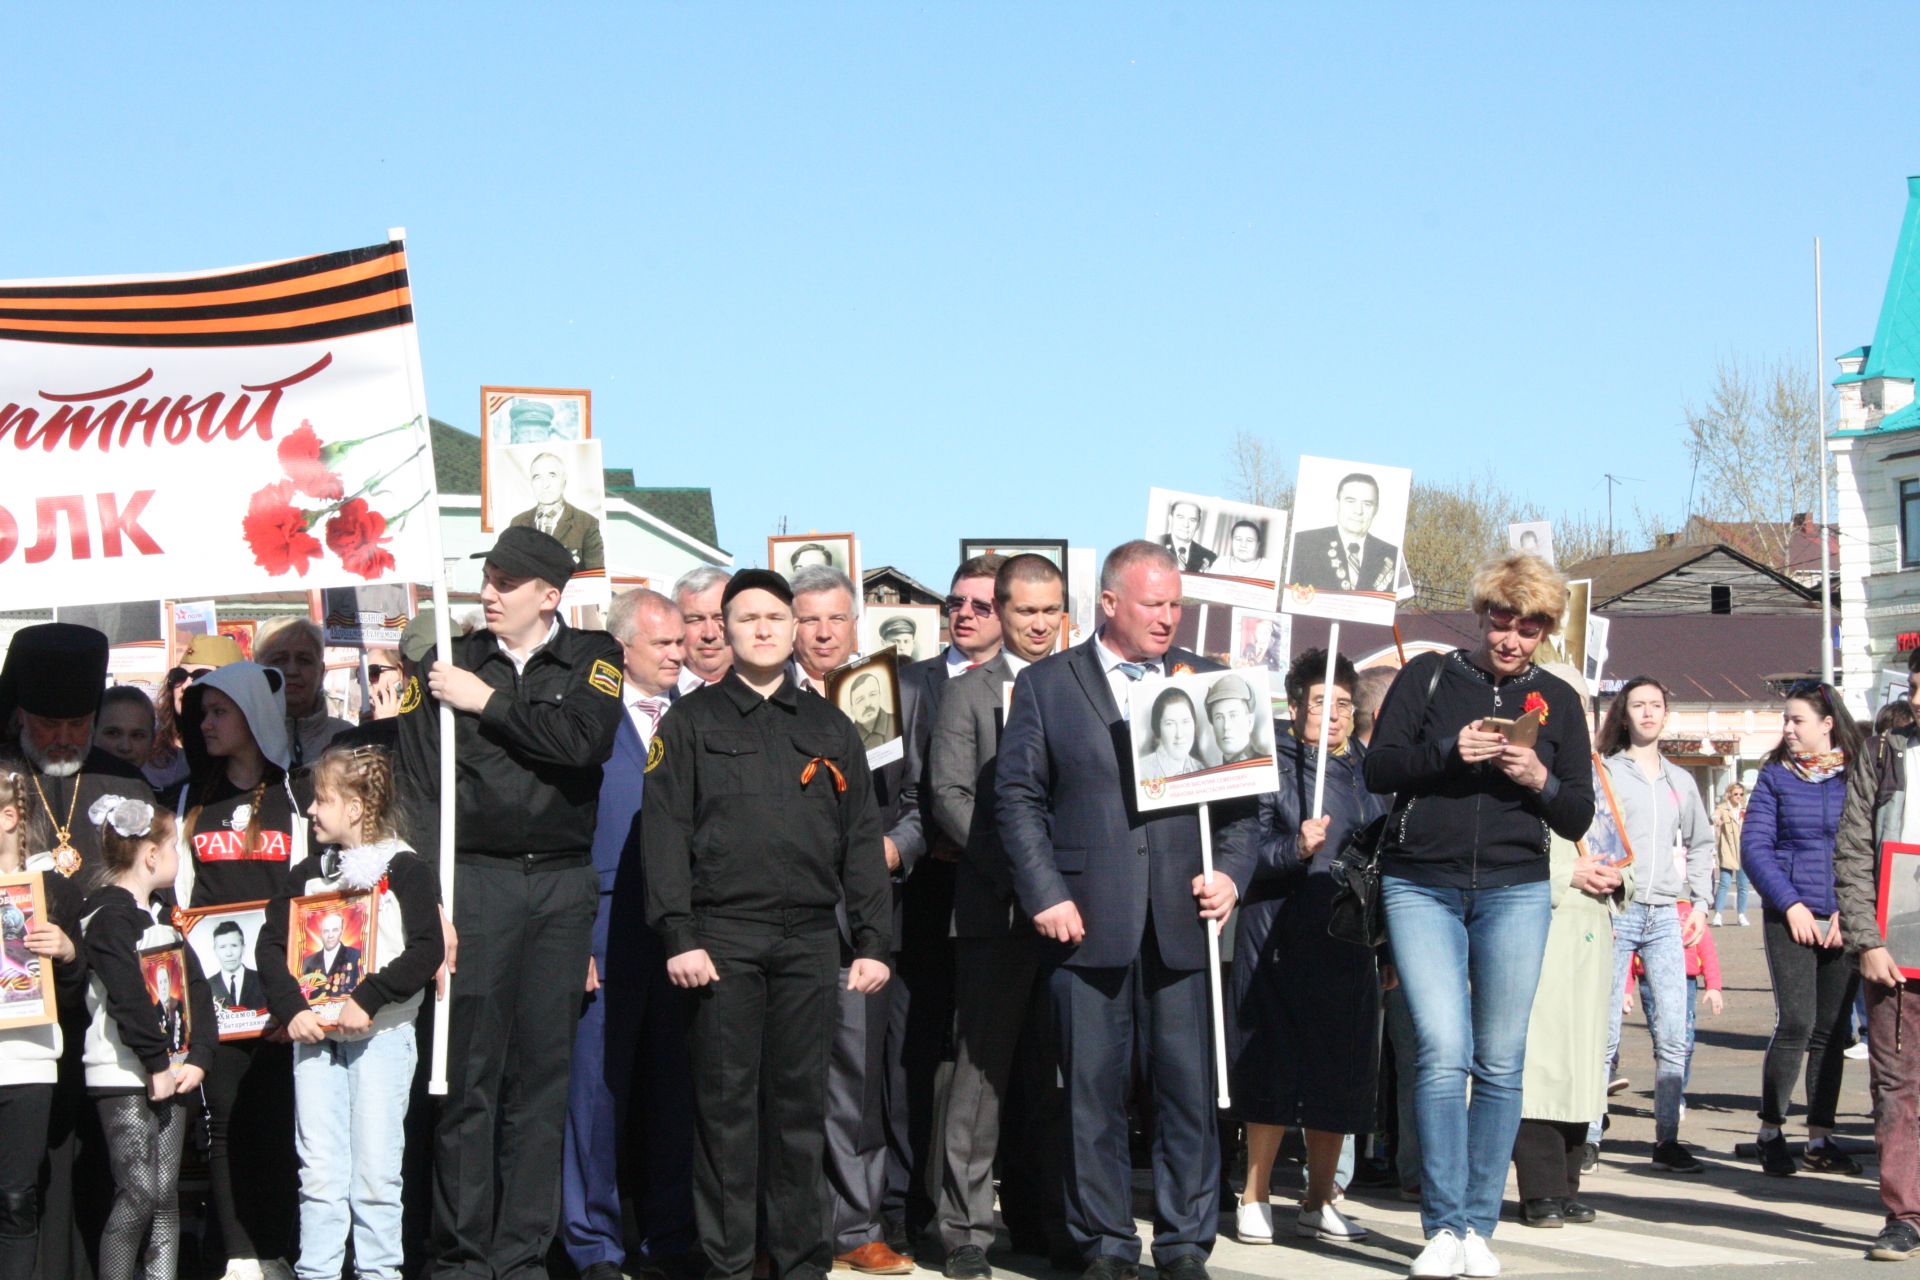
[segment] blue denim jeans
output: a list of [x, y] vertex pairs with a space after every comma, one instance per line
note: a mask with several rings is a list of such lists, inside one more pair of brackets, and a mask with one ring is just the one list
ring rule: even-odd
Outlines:
[[[1683, 1090], [1690, 1085], [1691, 1065], [1696, 1046], [1697, 1001], [1704, 982], [1704, 976], [1693, 976], [1686, 979], [1687, 1006], [1686, 1015], [1686, 1067], [1683, 1079]], [[1657, 994], [1643, 972], [1638, 983], [1640, 996], [1643, 1008], [1651, 1009], [1658, 1002]]]
[[[1685, 950], [1681, 942], [1681, 922], [1673, 904], [1649, 905], [1633, 901], [1614, 920], [1615, 958], [1607, 1055], [1609, 1072], [1618, 1060], [1624, 1002], [1634, 954], [1639, 953], [1645, 973], [1643, 1009], [1652, 1035], [1655, 1061], [1655, 1142], [1677, 1139], [1680, 1107], [1687, 1077], [1690, 1037], [1686, 1012], [1688, 1004]], [[1599, 1142], [1597, 1118], [1589, 1140]]]
[[1737, 913], [1744, 914], [1747, 908], [1750, 883], [1744, 870], [1731, 870], [1722, 868], [1718, 873], [1715, 907], [1715, 912], [1722, 912], [1725, 907], [1728, 890], [1737, 883]]
[[1392, 950], [1418, 1046], [1414, 1087], [1421, 1152], [1422, 1224], [1428, 1238], [1445, 1229], [1462, 1236], [1470, 1229], [1489, 1239], [1497, 1226], [1507, 1171], [1521, 1117], [1522, 1083], [1527, 1031], [1551, 916], [1550, 885], [1546, 882], [1479, 890], [1428, 888], [1390, 875], [1382, 878], [1382, 895]]
[[402, 1164], [405, 1120], [416, 1059], [415, 1028], [410, 1022], [361, 1039], [294, 1045], [296, 1143], [301, 1161], [299, 1280], [340, 1280], [350, 1229], [357, 1271], [362, 1280], [400, 1280], [403, 1256], [402, 1209]]

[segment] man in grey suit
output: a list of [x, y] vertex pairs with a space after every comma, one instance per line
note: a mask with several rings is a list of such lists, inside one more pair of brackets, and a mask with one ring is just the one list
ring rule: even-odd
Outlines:
[[[1230, 914], [1251, 871], [1251, 850], [1227, 841], [1210, 882], [1203, 876], [1199, 821], [1193, 809], [1138, 811], [1126, 722], [1132, 686], [1219, 665], [1171, 646], [1181, 613], [1181, 568], [1168, 548], [1138, 540], [1111, 551], [1100, 574], [1102, 626], [1094, 638], [1023, 672], [996, 760], [995, 819], [1019, 906], [1059, 959], [1049, 976], [1068, 1115], [1070, 1176], [1064, 1180], [1066, 1226], [1089, 1280], [1135, 1280], [1142, 1247], [1134, 1223], [1126, 1114], [1135, 1049], [1146, 1063], [1155, 1121], [1153, 1255], [1161, 1280], [1207, 1280], [1206, 1262], [1217, 1233], [1220, 1177], [1209, 1018], [1207, 929]], [[1222, 829], [1243, 811], [1239, 804], [1213, 804], [1213, 824]]]
[[946, 1252], [944, 1274], [952, 1280], [986, 1280], [992, 1274], [985, 1252], [995, 1237], [993, 1171], [1017, 1054], [1025, 1122], [1004, 1125], [1009, 1140], [1000, 1201], [1016, 1251], [1066, 1255], [1057, 1135], [1050, 1006], [1038, 938], [1015, 906], [1011, 876], [993, 824], [994, 759], [998, 751], [1004, 693], [1021, 670], [1053, 653], [1065, 615], [1065, 582], [1058, 567], [1038, 554], [1009, 557], [995, 576], [994, 594], [1004, 642], [1000, 655], [954, 679], [934, 721], [929, 766], [933, 816], [938, 830], [963, 848], [954, 874], [955, 1036], [954, 1064], [938, 1110], [943, 1136], [935, 1222]]

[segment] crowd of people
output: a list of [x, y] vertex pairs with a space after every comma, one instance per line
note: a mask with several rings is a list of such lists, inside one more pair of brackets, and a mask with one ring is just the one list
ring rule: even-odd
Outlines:
[[[437, 658], [427, 615], [374, 661], [360, 724], [328, 713], [322, 632], [300, 619], [265, 630], [251, 659], [223, 637], [196, 637], [157, 694], [107, 684], [107, 638], [61, 622], [18, 631], [0, 671], [0, 874], [39, 872], [46, 906], [16, 941], [55, 977], [57, 1022], [0, 1029], [0, 1277], [172, 1278], [186, 1255], [226, 1278], [544, 1277], [552, 1260], [590, 1280], [894, 1275], [931, 1263], [953, 1280], [990, 1280], [996, 1239], [1091, 1280], [1135, 1280], [1146, 1245], [1135, 1225], [1133, 1165], [1152, 1166], [1151, 1260], [1168, 1280], [1203, 1280], [1222, 1220], [1243, 1244], [1275, 1240], [1274, 1167], [1297, 1129], [1307, 1170], [1292, 1233], [1338, 1246], [1369, 1235], [1343, 1206], [1349, 1187], [1384, 1183], [1421, 1207], [1412, 1278], [1491, 1277], [1509, 1165], [1528, 1228], [1595, 1219], [1579, 1188], [1601, 1148], [1626, 1009], [1639, 998], [1655, 1053], [1653, 1170], [1700, 1174], [1683, 1132], [1697, 1006], [1723, 1007], [1712, 932], [1755, 891], [1777, 1015], [1758, 1086], [1758, 1155], [1767, 1175], [1862, 1172], [1831, 1138], [1857, 996], [1863, 995], [1886, 1226], [1869, 1257], [1920, 1253], [1920, 1064], [1900, 1033], [1911, 991], [1875, 920], [1882, 841], [1920, 842], [1920, 806], [1906, 804], [1913, 719], [1862, 733], [1833, 689], [1811, 680], [1786, 690], [1780, 748], [1709, 810], [1692, 775], [1660, 754], [1671, 695], [1650, 675], [1613, 691], [1591, 738], [1595, 700], [1577, 670], [1534, 661], [1564, 619], [1565, 580], [1524, 551], [1487, 562], [1471, 581], [1477, 641], [1379, 673], [1312, 649], [1286, 664], [1273, 792], [1194, 809], [1138, 809], [1127, 720], [1135, 686], [1222, 665], [1177, 645], [1183, 565], [1160, 543], [1125, 543], [1101, 566], [1096, 634], [1067, 648], [1062, 569], [1038, 554], [968, 558], [950, 577], [945, 651], [898, 667], [897, 752], [879, 752], [826, 696], [829, 675], [857, 657], [858, 587], [836, 568], [692, 570], [668, 591], [622, 593], [599, 631], [568, 626], [559, 605], [575, 559], [535, 524], [507, 528], [485, 559], [481, 624]], [[249, 968], [229, 924], [215, 975], [180, 940], [198, 912], [265, 905]], [[441, 707], [454, 720], [452, 904], [441, 897]], [[1153, 701], [1154, 741], [1189, 772], [1196, 706]], [[1214, 1062], [1208, 933], [1229, 925], [1224, 1064]], [[205, 1209], [186, 1249], [181, 1189], [185, 1168], [205, 1169]], [[1372, 948], [1335, 925], [1357, 906], [1377, 908], [1386, 942]], [[299, 912], [348, 894], [368, 905], [352, 939], [339, 906], [320, 908], [310, 945]], [[446, 1096], [426, 1092], [432, 1037], [446, 1037]], [[256, 1006], [262, 1034], [226, 1035], [220, 1016]], [[1796, 1155], [1785, 1133], [1797, 1086], [1807, 1137]]]

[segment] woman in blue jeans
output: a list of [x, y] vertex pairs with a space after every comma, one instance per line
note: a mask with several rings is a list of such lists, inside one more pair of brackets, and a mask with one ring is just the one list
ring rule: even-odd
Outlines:
[[1490, 1248], [1521, 1113], [1521, 1083], [1529, 1018], [1550, 921], [1549, 838], [1554, 832], [1570, 840], [1584, 836], [1595, 814], [1590, 740], [1578, 695], [1566, 683], [1534, 665], [1535, 649], [1558, 628], [1566, 605], [1566, 580], [1536, 555], [1512, 554], [1481, 565], [1470, 585], [1481, 636], [1474, 649], [1417, 657], [1405, 667], [1381, 707], [1363, 771], [1370, 790], [1396, 795], [1381, 853], [1382, 889], [1389, 939], [1419, 1048], [1413, 1084], [1422, 1157], [1422, 1221], [1428, 1244], [1409, 1269], [1414, 1280], [1495, 1276], [1501, 1269]]
[[[1603, 803], [1634, 859], [1636, 893], [1614, 921], [1614, 965], [1607, 1062], [1617, 1060], [1623, 1004], [1635, 954], [1640, 956], [1653, 997], [1645, 1003], [1655, 1048], [1655, 1144], [1650, 1162], [1655, 1170], [1697, 1175], [1704, 1168], [1678, 1138], [1690, 1040], [1687, 1019], [1689, 1005], [1686, 951], [1705, 932], [1714, 885], [1714, 829], [1691, 775], [1662, 758], [1658, 744], [1670, 710], [1665, 689], [1652, 677], [1638, 676], [1628, 681], [1610, 703], [1595, 746], [1603, 759]], [[1675, 906], [1683, 898], [1693, 904], [1684, 926]], [[1597, 1145], [1599, 1117], [1588, 1139]]]

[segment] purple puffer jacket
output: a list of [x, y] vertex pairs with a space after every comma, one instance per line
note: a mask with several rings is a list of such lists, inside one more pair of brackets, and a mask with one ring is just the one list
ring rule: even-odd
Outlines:
[[1846, 793], [1845, 771], [1820, 783], [1809, 783], [1778, 762], [1769, 762], [1761, 769], [1750, 798], [1741, 837], [1741, 861], [1744, 869], [1768, 909], [1783, 912], [1797, 903], [1805, 905], [1816, 917], [1825, 918], [1837, 910], [1833, 865], [1835, 840]]

